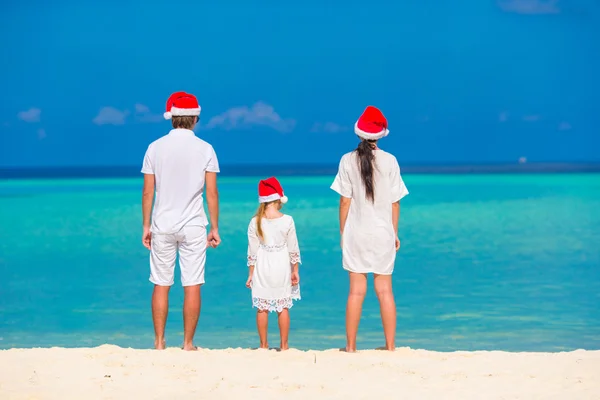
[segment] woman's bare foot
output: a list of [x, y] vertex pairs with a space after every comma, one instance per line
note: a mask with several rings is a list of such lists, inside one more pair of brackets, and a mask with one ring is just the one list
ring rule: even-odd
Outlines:
[[155, 349], [158, 350], [165, 350], [166, 348], [166, 341], [163, 339], [155, 339]]
[[354, 353], [358, 352], [356, 350], [356, 348], [352, 348], [347, 346], [345, 349], [345, 352], [350, 353]]
[[269, 347], [268, 343], [267, 343], [262, 344], [261, 342], [260, 347], [262, 349], [269, 349]]
[[287, 343], [285, 344], [282, 343], [280, 346], [280, 350], [282, 351], [289, 350], [289, 345]]

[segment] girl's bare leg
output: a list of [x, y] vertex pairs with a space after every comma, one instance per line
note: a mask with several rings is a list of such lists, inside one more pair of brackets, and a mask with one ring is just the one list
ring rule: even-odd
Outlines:
[[366, 274], [356, 273], [349, 272], [350, 286], [347, 304], [346, 313], [346, 329], [347, 339], [346, 352], [356, 352], [356, 340], [362, 309], [363, 302], [366, 294], [367, 286], [367, 278]]
[[267, 349], [269, 348], [267, 339], [268, 327], [268, 322], [269, 312], [266, 310], [258, 310], [257, 313], [256, 324], [257, 322], [257, 328], [259, 335], [260, 344], [260, 348]]
[[374, 281], [375, 290], [380, 304], [380, 309], [385, 339], [385, 345], [386, 349], [391, 351], [395, 350], [396, 317], [396, 308], [395, 301], [392, 289], [392, 284], [391, 275], [379, 275], [375, 274]]
[[280, 349], [285, 350], [289, 349], [288, 338], [289, 337], [290, 321], [289, 311], [287, 308], [282, 311], [278, 313], [278, 321], [280, 333]]

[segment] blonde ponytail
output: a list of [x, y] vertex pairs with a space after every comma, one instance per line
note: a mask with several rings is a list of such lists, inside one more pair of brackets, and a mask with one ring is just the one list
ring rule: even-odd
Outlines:
[[264, 241], [264, 236], [261, 223], [263, 218], [265, 214], [267, 203], [261, 203], [256, 213], [256, 227], [257, 235], [260, 239]]

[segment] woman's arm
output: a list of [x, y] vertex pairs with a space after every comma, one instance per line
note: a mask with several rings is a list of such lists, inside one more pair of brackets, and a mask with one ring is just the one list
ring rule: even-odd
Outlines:
[[400, 241], [398, 237], [398, 229], [400, 213], [400, 202], [398, 201], [393, 203], [392, 204], [392, 221], [394, 229], [395, 239], [395, 245], [396, 251], [398, 251], [400, 247]]
[[343, 234], [347, 219], [351, 202], [351, 198], [340, 196], [339, 213], [340, 230], [340, 234], [344, 235]]
[[400, 201], [392, 203], [392, 221], [394, 229], [396, 236], [398, 235], [398, 229], [400, 213]]

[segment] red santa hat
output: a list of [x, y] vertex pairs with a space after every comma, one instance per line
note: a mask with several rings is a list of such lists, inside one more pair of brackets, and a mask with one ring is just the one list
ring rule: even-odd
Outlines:
[[270, 178], [260, 181], [258, 187], [259, 199], [259, 203], [265, 203], [274, 201], [279, 200], [284, 204], [289, 200], [284, 194], [283, 190], [278, 180], [274, 177], [270, 177]]
[[355, 124], [355, 133], [360, 137], [367, 140], [377, 140], [388, 135], [389, 133], [387, 120], [380, 110], [373, 106], [368, 106]]
[[166, 111], [164, 114], [164, 119], [171, 119], [172, 116], [199, 116], [201, 109], [199, 105], [198, 101], [194, 95], [183, 92], [176, 92], [171, 95], [167, 101], [166, 106]]

